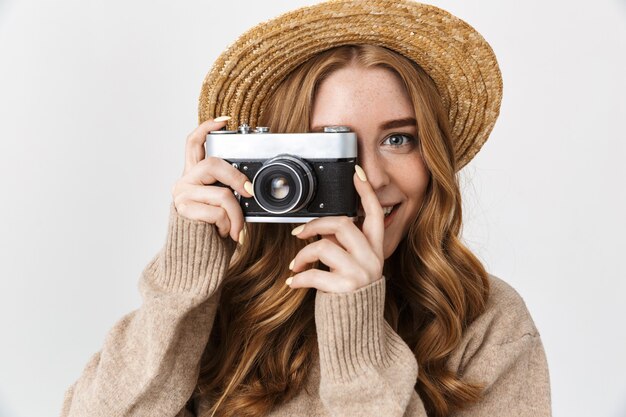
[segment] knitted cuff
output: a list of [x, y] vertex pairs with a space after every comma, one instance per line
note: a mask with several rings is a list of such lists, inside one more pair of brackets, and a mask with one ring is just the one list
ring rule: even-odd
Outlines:
[[374, 369], [388, 368], [399, 355], [402, 341], [399, 337], [393, 337], [393, 331], [384, 318], [385, 290], [385, 281], [384, 277], [368, 285], [350, 293], [329, 293], [317, 291], [315, 305], [315, 314], [322, 376], [337, 381], [348, 381], [370, 372]]
[[155, 281], [165, 289], [177, 292], [188, 292], [207, 297], [215, 292], [228, 266], [236, 245], [229, 237], [222, 238], [217, 231], [215, 225], [206, 222], [186, 218], [178, 213], [172, 201], [170, 208], [169, 223], [166, 244], [157, 260], [151, 267], [159, 270], [154, 271]]

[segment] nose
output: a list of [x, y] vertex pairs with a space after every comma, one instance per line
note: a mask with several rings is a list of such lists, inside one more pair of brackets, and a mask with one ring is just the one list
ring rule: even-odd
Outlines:
[[357, 163], [364, 169], [368, 181], [371, 185], [374, 191], [376, 191], [389, 184], [389, 178], [384, 161], [381, 160], [380, 156], [372, 152], [363, 152], [358, 154]]

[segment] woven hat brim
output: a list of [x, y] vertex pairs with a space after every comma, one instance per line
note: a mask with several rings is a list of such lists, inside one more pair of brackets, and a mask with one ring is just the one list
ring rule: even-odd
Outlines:
[[440, 94], [451, 124], [458, 170], [467, 164], [481, 148], [492, 130], [499, 113], [502, 96], [502, 78], [494, 52], [482, 36], [472, 26], [443, 9], [409, 0], [397, 1], [385, 0], [367, 1], [334, 0], [294, 10], [259, 24], [244, 33], [218, 57], [203, 83], [199, 100], [199, 122], [221, 115], [231, 115], [230, 129], [238, 123], [247, 123], [254, 127], [273, 89], [293, 70], [316, 54], [334, 47], [349, 44], [371, 44], [385, 47], [401, 54], [419, 64], [434, 81]]

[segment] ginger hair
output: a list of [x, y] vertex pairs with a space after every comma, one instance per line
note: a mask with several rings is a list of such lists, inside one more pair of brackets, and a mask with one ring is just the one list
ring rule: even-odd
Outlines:
[[[310, 122], [315, 95], [320, 83], [334, 71], [352, 65], [384, 68], [398, 75], [406, 88], [416, 115], [420, 153], [430, 173], [430, 178], [421, 209], [409, 227], [408, 233], [385, 263], [384, 274], [391, 277], [386, 284], [385, 319], [414, 352], [419, 368], [415, 389], [422, 400], [429, 416], [441, 417], [481, 400], [481, 383], [465, 381], [446, 366], [449, 356], [459, 344], [465, 329], [484, 311], [489, 294], [488, 274], [478, 259], [461, 241], [462, 203], [449, 120], [434, 82], [420, 66], [399, 54], [385, 48], [371, 45], [347, 45], [324, 51], [302, 64], [274, 89], [259, 118], [259, 126], [270, 126], [274, 132], [306, 132], [310, 130]], [[264, 416], [273, 408], [293, 398], [304, 387], [317, 345], [314, 317], [315, 289], [291, 289], [283, 283], [291, 273], [286, 262], [277, 262], [277, 254], [285, 261], [294, 258], [298, 251], [316, 239], [300, 240], [289, 233], [298, 224], [246, 223], [247, 239], [236, 255], [225, 274], [215, 320], [205, 352], [194, 397], [208, 397], [211, 408], [199, 414], [221, 416]]]

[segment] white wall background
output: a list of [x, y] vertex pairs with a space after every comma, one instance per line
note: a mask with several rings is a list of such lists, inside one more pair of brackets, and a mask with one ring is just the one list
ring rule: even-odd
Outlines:
[[[79, 376], [90, 355], [99, 350], [109, 328], [124, 314], [141, 305], [136, 283], [143, 268], [164, 242], [171, 187], [183, 170], [185, 136], [196, 126], [197, 100], [203, 78], [220, 51], [251, 25], [311, 1], [216, 2], [190, 1], [0, 0], [0, 305], [0, 417], [58, 416], [65, 389]], [[490, 138], [479, 155], [463, 170], [465, 201], [465, 239], [491, 272], [511, 283], [525, 299], [543, 338], [550, 366], [554, 416], [626, 416], [626, 253], [625, 129], [626, 107], [626, 4], [625, 0], [504, 2], [496, 0], [432, 1], [467, 21], [485, 36], [498, 56], [505, 81], [501, 115]]]

